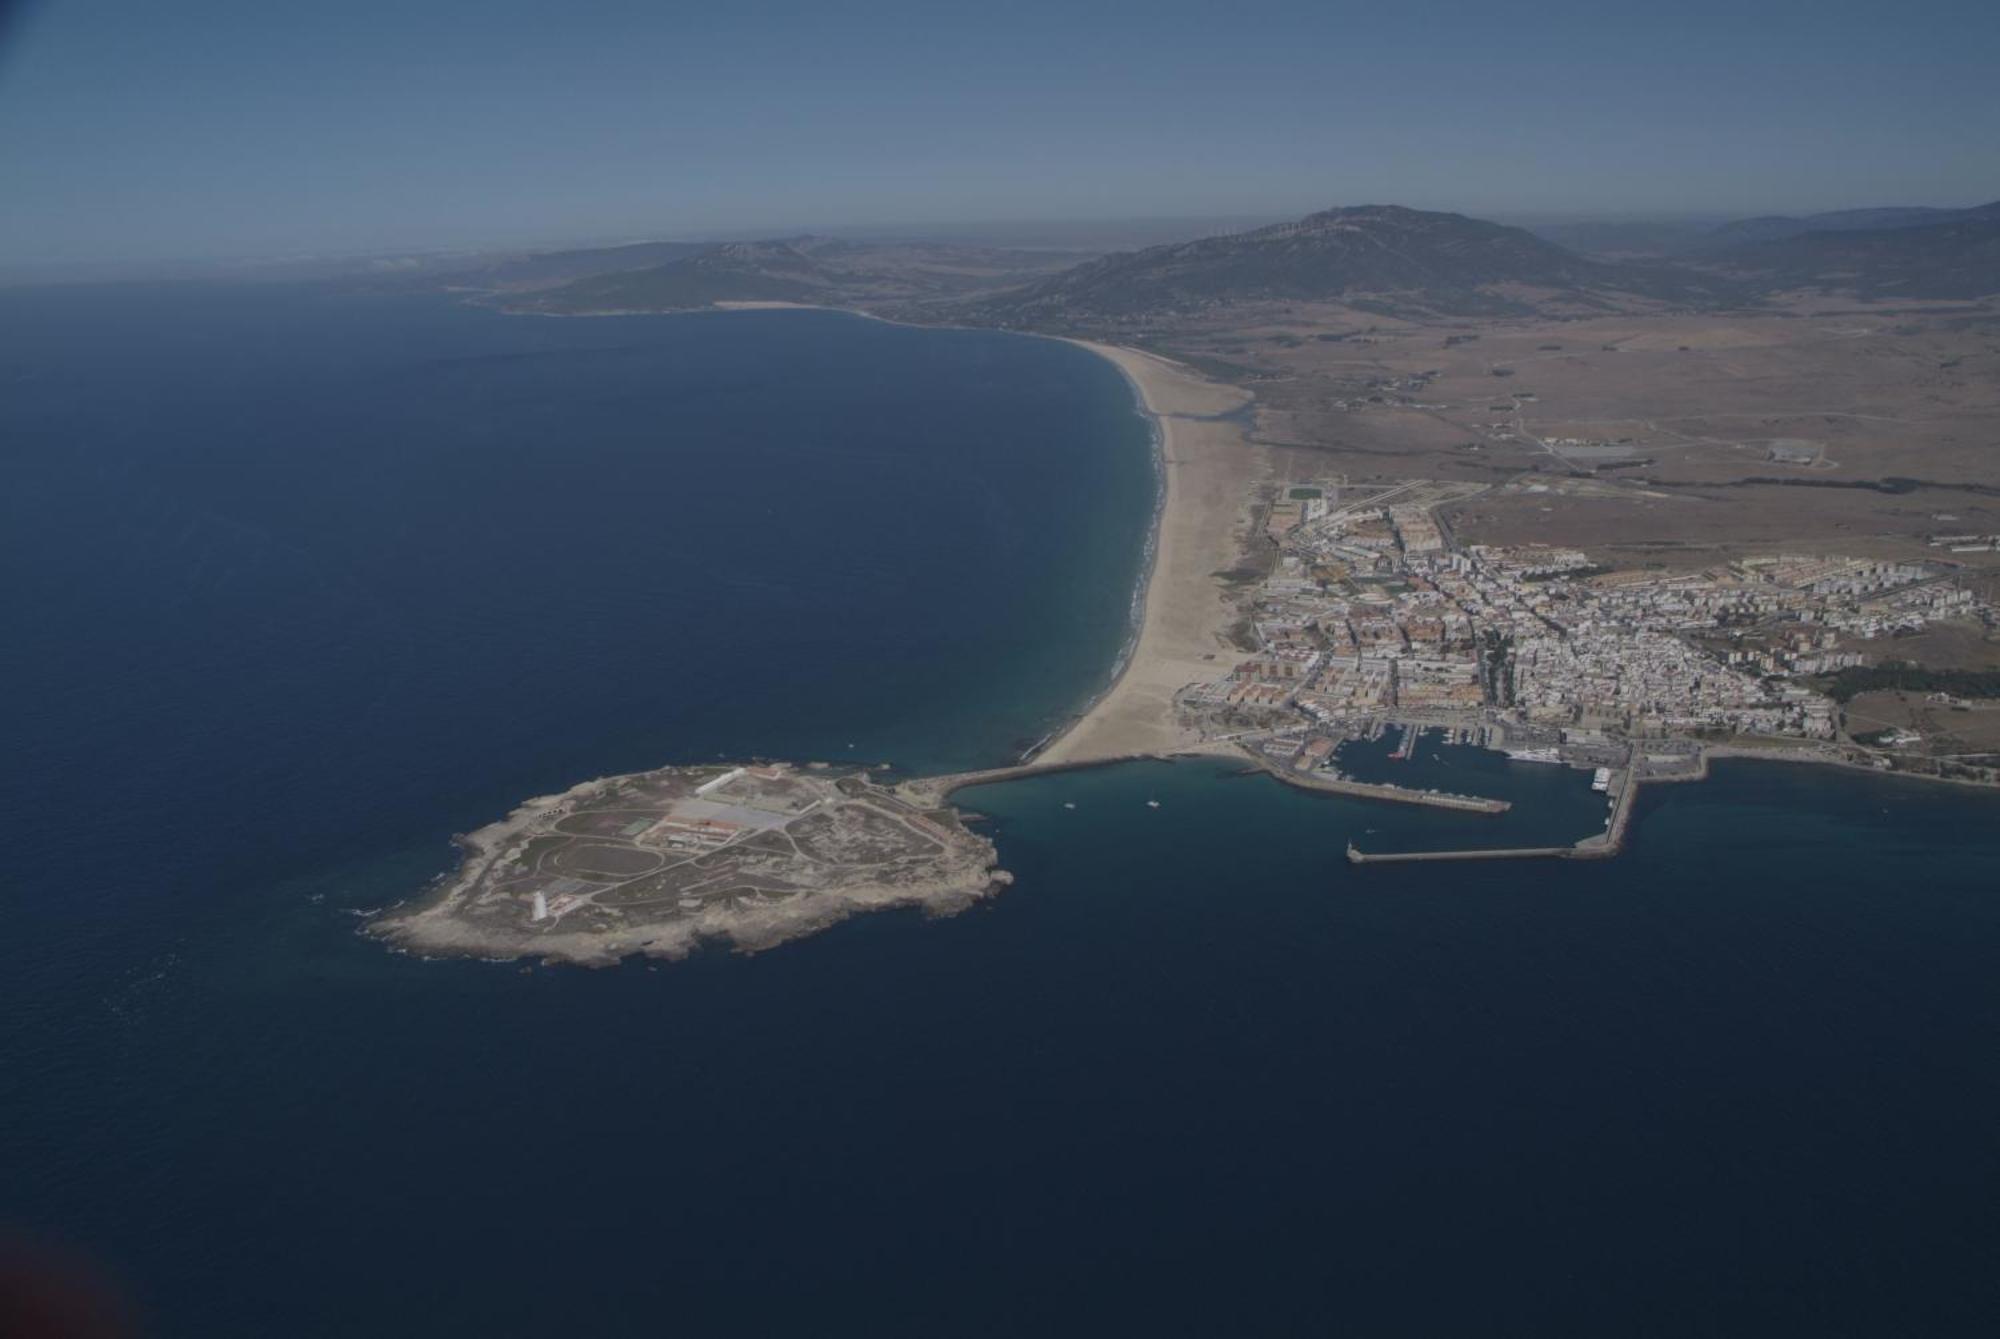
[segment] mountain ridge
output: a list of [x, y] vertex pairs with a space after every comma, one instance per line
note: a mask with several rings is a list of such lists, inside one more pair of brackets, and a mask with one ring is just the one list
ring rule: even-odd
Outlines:
[[1768, 292], [1792, 289], [1820, 289], [1849, 292], [1863, 298], [1888, 297], [1961, 301], [2000, 294], [2000, 202], [1970, 210], [1952, 211], [1948, 221], [1889, 228], [1832, 228], [1748, 242], [1703, 258], [1731, 276]]
[[1322, 210], [1293, 222], [1106, 256], [984, 303], [978, 310], [989, 317], [1033, 323], [1128, 317], [1242, 301], [1337, 301], [1377, 310], [1454, 316], [1523, 314], [1555, 304], [1602, 308], [1621, 296], [1657, 302], [1684, 302], [1710, 298], [1717, 282], [1687, 272], [1592, 260], [1518, 228], [1460, 214], [1388, 205], [1363, 205]]
[[[1710, 230], [1745, 239], [1655, 256], [1584, 255], [1526, 229], [1456, 213], [1376, 204], [1331, 208], [1286, 222], [1085, 258], [940, 243], [855, 241], [807, 235], [691, 246], [657, 264], [579, 276], [526, 291], [494, 285], [493, 299], [514, 310], [556, 313], [687, 310], [731, 302], [782, 302], [861, 307], [901, 318], [1060, 331], [1112, 328], [1254, 304], [1309, 302], [1416, 320], [1730, 308], [1805, 289], [1920, 298], [1967, 299], [2000, 293], [2000, 203], [1966, 209], [1907, 207], [1843, 211], [1801, 220], [1769, 216]], [[559, 274], [565, 258], [555, 254], [536, 263]], [[633, 248], [632, 257], [658, 258], [663, 252]]]
[[1893, 206], [1839, 210], [1799, 216], [1769, 215], [1731, 221], [1709, 229], [1698, 241], [1699, 250], [1718, 250], [1751, 243], [1775, 241], [1817, 233], [1894, 230], [2000, 217], [2000, 201], [1972, 207]]

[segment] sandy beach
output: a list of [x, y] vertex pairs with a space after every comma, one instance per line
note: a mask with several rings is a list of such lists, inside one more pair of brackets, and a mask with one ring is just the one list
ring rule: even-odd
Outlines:
[[1217, 574], [1237, 566], [1251, 482], [1269, 468], [1266, 453], [1248, 442], [1239, 422], [1215, 419], [1243, 406], [1249, 397], [1242, 391], [1209, 381], [1182, 365], [1131, 349], [1072, 340], [1115, 364], [1127, 375], [1158, 428], [1164, 490], [1138, 640], [1118, 680], [1096, 704], [1038, 756], [1038, 763], [1065, 763], [1174, 752], [1199, 741], [1176, 723], [1172, 699], [1184, 685], [1221, 674], [1233, 653], [1225, 640], [1230, 614]]

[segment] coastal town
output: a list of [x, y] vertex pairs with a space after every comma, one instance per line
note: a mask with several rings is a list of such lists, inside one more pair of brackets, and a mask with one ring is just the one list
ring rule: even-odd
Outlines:
[[[1187, 685], [1177, 699], [1183, 723], [1203, 739], [1231, 739], [1284, 772], [1337, 777], [1340, 744], [1392, 724], [1443, 729], [1497, 745], [1521, 760], [1597, 766], [1616, 762], [1658, 776], [1686, 772], [1700, 756], [1680, 741], [1814, 745], [1832, 761], [1862, 753], [1818, 677], [1887, 659], [1896, 639], [1948, 620], [1991, 628], [1996, 614], [1953, 564], [1807, 554], [1752, 555], [1698, 569], [1610, 570], [1576, 547], [1460, 545], [1440, 512], [1483, 490], [1477, 485], [1416, 480], [1358, 486], [1330, 480], [1284, 488], [1254, 509], [1269, 570], [1243, 597], [1234, 636], [1252, 649], [1215, 678]], [[1964, 780], [1993, 780], [1994, 767], [1963, 765]]]

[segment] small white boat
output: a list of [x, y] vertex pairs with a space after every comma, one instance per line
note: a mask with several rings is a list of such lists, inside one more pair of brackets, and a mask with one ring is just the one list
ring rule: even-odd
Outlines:
[[1559, 764], [1563, 761], [1560, 751], [1554, 747], [1503, 748], [1505, 756], [1514, 761], [1551, 764]]
[[1149, 808], [1156, 809], [1160, 808], [1160, 801], [1149, 799], [1146, 803]]
[[1077, 806], [1072, 802], [1065, 802], [1063, 806], [1066, 810], [1074, 810]]

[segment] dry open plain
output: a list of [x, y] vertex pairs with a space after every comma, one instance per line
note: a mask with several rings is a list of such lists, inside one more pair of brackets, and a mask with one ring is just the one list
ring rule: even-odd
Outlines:
[[[1125, 334], [1255, 394], [1253, 442], [1270, 449], [1281, 474], [1347, 473], [1355, 481], [1418, 477], [1483, 481], [1497, 486], [1450, 516], [1462, 542], [1555, 542], [1585, 547], [1621, 564], [1703, 565], [1733, 554], [1782, 548], [1935, 558], [1935, 535], [2000, 532], [2000, 313], [1981, 303], [1869, 303], [1817, 295], [1753, 311], [1701, 314], [1648, 313], [1410, 322], [1331, 304], [1240, 304]], [[1991, 554], [1957, 555], [1975, 566], [2000, 561]]]

